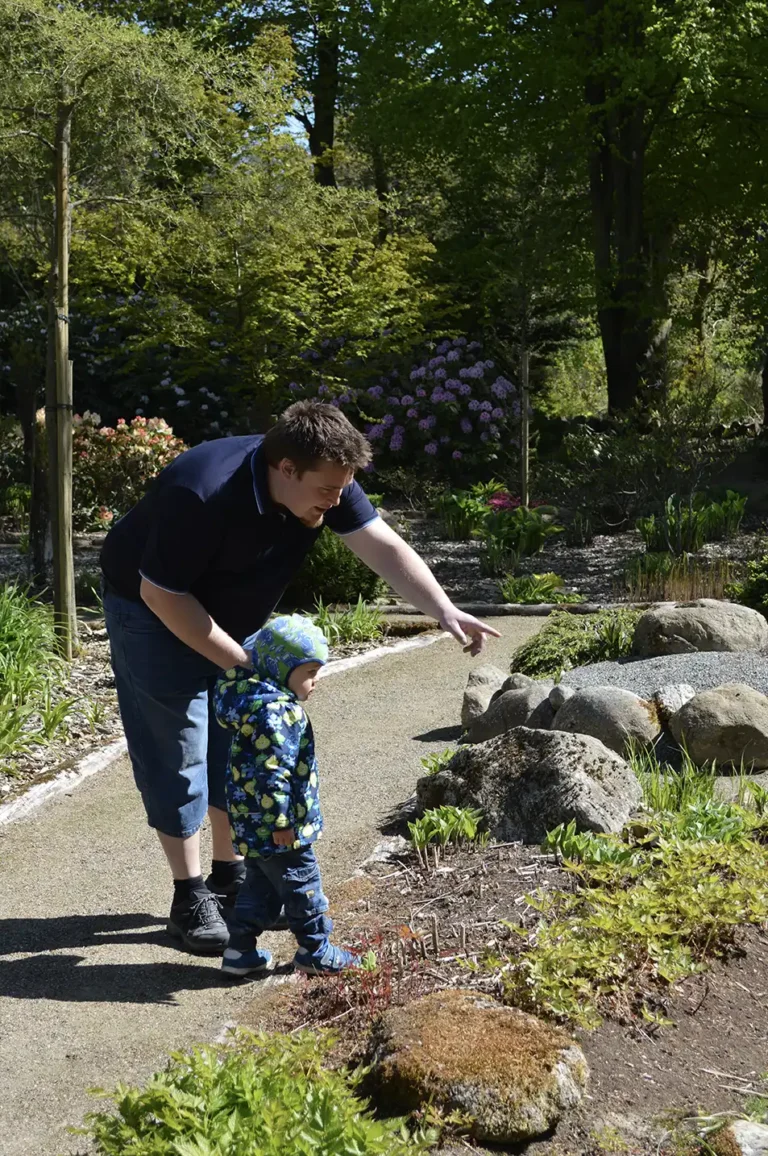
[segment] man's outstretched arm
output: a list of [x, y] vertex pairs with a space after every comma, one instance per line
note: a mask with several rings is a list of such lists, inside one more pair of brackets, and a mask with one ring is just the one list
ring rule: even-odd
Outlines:
[[344, 536], [344, 542], [362, 561], [389, 583], [398, 594], [426, 615], [435, 619], [474, 656], [482, 650], [486, 636], [500, 637], [498, 631], [456, 607], [434, 577], [426, 564], [410, 546], [379, 517], [374, 522], [355, 532]]

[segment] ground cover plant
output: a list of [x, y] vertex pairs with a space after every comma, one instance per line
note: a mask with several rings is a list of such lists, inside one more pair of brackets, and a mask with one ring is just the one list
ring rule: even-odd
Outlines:
[[427, 1132], [408, 1134], [401, 1121], [375, 1121], [367, 1102], [357, 1094], [361, 1073], [333, 1071], [324, 1064], [333, 1040], [306, 1031], [289, 1035], [259, 1035], [241, 1030], [226, 1045], [199, 1047], [188, 1053], [174, 1053], [165, 1071], [155, 1075], [143, 1089], [120, 1086], [112, 1092], [94, 1091], [111, 1100], [116, 1110], [90, 1113], [84, 1129], [74, 1130], [92, 1139], [100, 1156], [220, 1156], [305, 1156], [414, 1156], [429, 1149], [435, 1137]]
[[642, 612], [630, 609], [619, 608], [605, 610], [593, 615], [575, 615], [565, 611], [554, 611], [540, 631], [516, 650], [512, 660], [512, 669], [536, 678], [546, 678], [556, 676], [563, 671], [596, 662], [614, 660], [629, 655], [631, 648], [634, 628]]
[[515, 604], [555, 604], [578, 603], [584, 600], [577, 592], [569, 592], [564, 589], [564, 579], [553, 573], [517, 576], [507, 575], [499, 582], [499, 591], [504, 602]]
[[721, 502], [707, 500], [704, 494], [695, 492], [686, 500], [674, 495], [668, 497], [660, 513], [638, 519], [637, 526], [649, 553], [668, 551], [676, 556], [698, 552], [705, 542], [718, 541], [732, 538], [738, 533], [745, 513], [747, 498], [734, 491], [729, 490]]
[[341, 644], [374, 641], [382, 637], [384, 633], [384, 622], [382, 612], [377, 607], [368, 605], [360, 595], [355, 606], [348, 610], [333, 610], [323, 604], [322, 599], [318, 599], [312, 616], [315, 623], [322, 631], [332, 647]]

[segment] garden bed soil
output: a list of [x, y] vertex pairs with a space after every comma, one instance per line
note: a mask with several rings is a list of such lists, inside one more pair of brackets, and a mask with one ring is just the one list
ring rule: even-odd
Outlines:
[[[294, 982], [254, 989], [254, 999], [243, 1021], [250, 1026], [272, 1031], [329, 1026], [337, 1036], [334, 1062], [355, 1064], [363, 1060], [372, 1019], [389, 1005], [400, 1005], [427, 992], [460, 986], [499, 994], [492, 974], [468, 969], [460, 963], [462, 927], [468, 956], [479, 956], [498, 945], [514, 950], [515, 935], [502, 923], [534, 925], [538, 916], [524, 898], [535, 888], [569, 888], [571, 880], [550, 857], [520, 845], [490, 846], [484, 850], [451, 853], [426, 876], [412, 853], [347, 881], [331, 898], [336, 941], [357, 950], [375, 949], [381, 971], [327, 979], [296, 978]], [[591, 1070], [589, 1095], [579, 1110], [565, 1118], [552, 1135], [528, 1146], [529, 1153], [578, 1154], [633, 1152], [647, 1156], [679, 1152], [679, 1124], [698, 1113], [742, 1112], [749, 1090], [767, 1092], [768, 1086], [759, 1079], [768, 1067], [768, 931], [744, 928], [728, 959], [666, 991], [656, 987], [649, 993], [657, 1010], [675, 1026], [649, 1025], [629, 1007], [614, 1005], [598, 1030], [575, 1032]], [[454, 1154], [475, 1146], [456, 1136], [441, 1151]], [[433, 947], [434, 920], [438, 928], [438, 954]], [[408, 962], [398, 964], [403, 942]]]

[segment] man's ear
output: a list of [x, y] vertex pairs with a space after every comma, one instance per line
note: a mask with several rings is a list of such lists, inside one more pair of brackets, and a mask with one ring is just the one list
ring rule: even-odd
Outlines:
[[278, 468], [281, 473], [286, 479], [295, 480], [298, 476], [298, 470], [296, 464], [290, 459], [286, 457], [279, 461]]

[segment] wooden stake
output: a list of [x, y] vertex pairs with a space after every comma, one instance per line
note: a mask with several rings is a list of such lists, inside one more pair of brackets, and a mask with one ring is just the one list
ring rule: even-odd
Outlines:
[[466, 954], [467, 949], [466, 944], [466, 926], [462, 923], [459, 927], [459, 950], [461, 954]]
[[520, 377], [521, 383], [521, 436], [520, 440], [521, 450], [521, 504], [526, 508], [529, 503], [529, 453], [530, 435], [529, 406], [529, 360], [527, 348], [524, 346], [521, 351]]
[[439, 933], [438, 920], [436, 914], [431, 914], [431, 922], [432, 944], [435, 957], [439, 954], [440, 945], [439, 938]]

